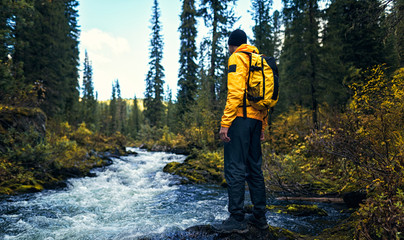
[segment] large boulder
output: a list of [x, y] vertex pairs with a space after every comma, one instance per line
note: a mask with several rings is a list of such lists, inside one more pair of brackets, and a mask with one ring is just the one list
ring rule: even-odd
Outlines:
[[181, 183], [186, 184], [192, 183], [199, 184], [216, 184], [220, 185], [225, 186], [226, 184], [224, 177], [223, 168], [223, 160], [221, 156], [215, 153], [195, 153], [188, 156], [186, 160], [182, 163], [173, 162], [166, 165], [163, 170], [165, 172], [180, 176], [182, 177]]

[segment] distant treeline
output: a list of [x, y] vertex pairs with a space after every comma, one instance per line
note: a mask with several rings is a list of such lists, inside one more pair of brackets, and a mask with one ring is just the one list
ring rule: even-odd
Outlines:
[[[178, 71], [178, 94], [174, 102], [170, 90], [164, 91], [164, 67], [162, 63], [164, 43], [161, 28], [159, 3], [155, 1], [152, 9], [149, 70], [145, 80], [146, 88], [144, 103], [141, 112], [136, 103], [128, 115], [125, 104], [121, 97], [118, 79], [114, 81], [110, 104], [98, 104], [93, 86], [92, 67], [87, 53], [84, 62], [83, 80], [78, 79], [79, 53], [78, 47], [80, 30], [77, 24], [79, 2], [75, 0], [63, 0], [59, 1], [39, 0], [6, 1], [1, 2], [0, 25], [0, 100], [2, 104], [20, 106], [38, 106], [51, 118], [78, 124], [84, 121], [95, 130], [111, 134], [117, 130], [135, 137], [143, 124], [159, 128], [166, 126], [174, 133], [183, 132], [184, 128], [193, 127], [202, 131], [215, 131], [218, 127], [226, 96], [227, 35], [238, 26], [235, 11], [238, 1], [196, 0], [183, 0], [179, 27], [181, 44], [180, 51], [180, 67]], [[274, 116], [297, 106], [310, 108], [312, 112], [312, 127], [317, 128], [321, 125], [320, 106], [325, 105], [334, 111], [342, 111], [352, 95], [347, 85], [362, 81], [365, 70], [376, 65], [384, 64], [390, 73], [403, 65], [403, 1], [353, 0], [341, 0], [327, 1], [325, 9], [320, 9], [318, 0], [302, 1], [283, 0], [282, 12], [272, 10], [272, 0], [253, 0], [249, 10], [255, 23], [250, 41], [263, 53], [278, 58], [281, 77], [281, 97]], [[196, 27], [198, 18], [211, 30], [198, 47], [196, 40], [198, 33]], [[208, 138], [203, 140], [212, 144], [213, 139]], [[216, 136], [213, 132], [205, 136]]]

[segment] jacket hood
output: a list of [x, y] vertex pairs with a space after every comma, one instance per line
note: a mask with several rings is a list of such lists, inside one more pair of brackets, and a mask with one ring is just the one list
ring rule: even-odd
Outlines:
[[259, 53], [258, 49], [254, 46], [246, 44], [243, 44], [241, 45], [237, 48], [235, 52], [243, 51], [255, 53], [259, 54]]

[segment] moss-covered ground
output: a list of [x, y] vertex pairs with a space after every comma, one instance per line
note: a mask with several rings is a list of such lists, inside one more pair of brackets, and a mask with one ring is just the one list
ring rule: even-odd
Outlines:
[[194, 150], [192, 154], [188, 156], [184, 162], [180, 163], [174, 162], [167, 164], [163, 171], [169, 173], [177, 175], [182, 177], [181, 183], [195, 183], [199, 184], [203, 183], [214, 184], [225, 186], [226, 184], [224, 177], [223, 168], [223, 154], [220, 152], [205, 152], [197, 150]]
[[104, 166], [110, 163], [109, 157], [113, 155], [121, 155], [125, 154], [125, 137], [118, 133], [108, 137], [93, 132], [88, 129], [84, 123], [76, 127], [71, 126], [67, 123], [58, 123], [46, 122], [46, 117], [40, 109], [18, 108], [14, 108], [1, 106], [0, 111], [0, 129], [1, 133], [0, 138], [0, 195], [42, 191], [44, 188], [51, 188], [59, 186], [63, 186], [62, 182], [67, 179], [73, 177], [79, 177], [89, 175], [91, 169], [98, 167]]

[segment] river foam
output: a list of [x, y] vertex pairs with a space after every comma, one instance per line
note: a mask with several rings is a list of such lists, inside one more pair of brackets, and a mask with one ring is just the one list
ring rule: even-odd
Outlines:
[[140, 155], [123, 157], [113, 160], [114, 164], [103, 170], [94, 170], [97, 176], [92, 178], [70, 179], [68, 189], [61, 191], [46, 191], [32, 195], [21, 196], [7, 202], [7, 206], [2, 207], [0, 213], [0, 227], [3, 233], [0, 233], [0, 238], [9, 239], [123, 239], [129, 239], [152, 234], [160, 233], [170, 230], [177, 230], [197, 224], [201, 224], [226, 217], [226, 195], [223, 189], [191, 185], [183, 186], [177, 185], [178, 178], [169, 174], [162, 172], [162, 168], [169, 162], [173, 161], [182, 162], [186, 157], [172, 154], [143, 152], [136, 149]]
[[[227, 205], [227, 190], [217, 186], [197, 185], [179, 185], [179, 178], [161, 171], [166, 164], [173, 161], [183, 162], [186, 156], [164, 153], [153, 153], [142, 151], [138, 149], [129, 149], [140, 153], [136, 156], [129, 156], [113, 159], [113, 164], [103, 169], [93, 170], [97, 177], [89, 177], [68, 180], [68, 188], [61, 190], [49, 190], [39, 193], [8, 197], [0, 201], [0, 239], [11, 240], [73, 240], [136, 239], [144, 237], [152, 237], [152, 239], [166, 239], [171, 234], [175, 234], [191, 226], [215, 223], [228, 218]], [[318, 234], [322, 229], [333, 226], [342, 216], [334, 205], [317, 204], [328, 212], [329, 217], [299, 217], [271, 212], [267, 212], [267, 220], [270, 225], [284, 228], [304, 234]], [[251, 204], [246, 191], [246, 204]], [[273, 202], [271, 204], [285, 204]]]

